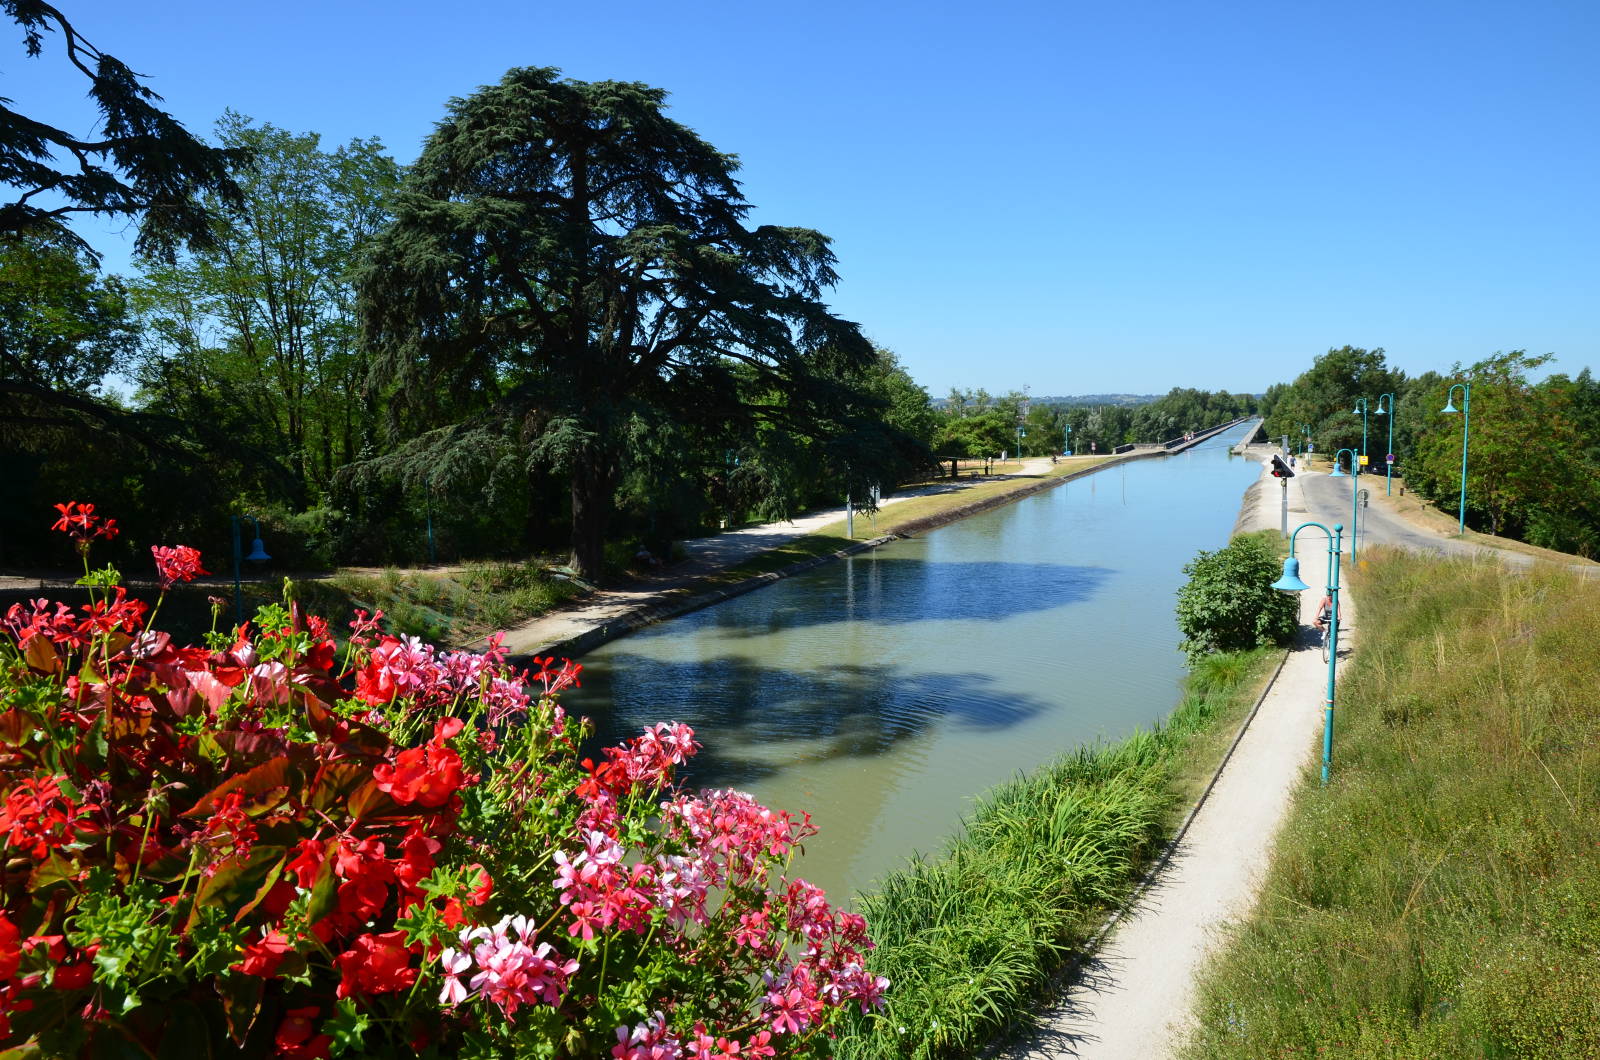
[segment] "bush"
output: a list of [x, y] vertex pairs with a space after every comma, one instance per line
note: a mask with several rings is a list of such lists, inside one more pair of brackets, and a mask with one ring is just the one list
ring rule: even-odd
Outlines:
[[[78, 538], [93, 599], [82, 611], [40, 600], [11, 607], [0, 622], [0, 836], [6, 847], [0, 931], [0, 1054], [53, 1056], [512, 1057], [818, 1056], [845, 1007], [874, 1008], [888, 981], [865, 970], [866, 920], [832, 908], [821, 891], [785, 873], [792, 851], [815, 829], [730, 790], [691, 795], [673, 787], [673, 770], [699, 748], [688, 726], [664, 723], [580, 763], [587, 724], [570, 722], [554, 698], [579, 668], [542, 659], [534, 676], [508, 670], [496, 640], [488, 653], [440, 652], [414, 639], [385, 635], [360, 611], [342, 660], [326, 623], [293, 607], [263, 606], [253, 622], [185, 648], [146, 623], [147, 605], [127, 596], [114, 569], [88, 573], [88, 543], [116, 532], [86, 508], [64, 505], [60, 526]], [[194, 577], [201, 556], [184, 547], [156, 552], [164, 586]]]
[[1277, 554], [1265, 534], [1240, 535], [1218, 552], [1201, 551], [1184, 570], [1191, 580], [1178, 592], [1177, 621], [1185, 640], [1180, 645], [1192, 662], [1212, 653], [1237, 651], [1291, 643], [1298, 629], [1298, 601], [1296, 596], [1271, 588], [1281, 572]]

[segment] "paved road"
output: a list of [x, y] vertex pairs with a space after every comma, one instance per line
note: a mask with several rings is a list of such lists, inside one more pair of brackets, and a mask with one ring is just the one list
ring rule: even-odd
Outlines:
[[[1431, 554], [1466, 556], [1484, 552], [1494, 553], [1509, 563], [1525, 566], [1532, 562], [1532, 556], [1505, 550], [1494, 549], [1431, 533], [1415, 526], [1382, 508], [1374, 501], [1360, 510], [1360, 535], [1357, 546], [1357, 556], [1362, 543], [1379, 543]], [[1328, 525], [1338, 522], [1344, 524], [1347, 542], [1352, 519], [1352, 491], [1355, 480], [1347, 476], [1333, 477], [1325, 473], [1302, 471], [1290, 483], [1291, 530], [1296, 523], [1296, 515]], [[1361, 476], [1360, 487], [1375, 495], [1382, 492], [1383, 481], [1380, 475]]]

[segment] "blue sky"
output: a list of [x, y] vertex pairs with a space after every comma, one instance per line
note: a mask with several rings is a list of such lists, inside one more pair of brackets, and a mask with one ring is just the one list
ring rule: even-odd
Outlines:
[[[555, 65], [576, 79], [638, 79], [670, 90], [673, 116], [743, 161], [742, 180], [759, 220], [811, 226], [833, 236], [843, 278], [832, 303], [900, 357], [936, 397], [954, 386], [1055, 393], [1160, 392], [1177, 385], [1251, 392], [1294, 376], [1330, 345], [1385, 346], [1393, 364], [1414, 373], [1516, 347], [1556, 354], [1558, 371], [1600, 364], [1600, 8], [1593, 0], [1423, 3], [1002, 3], [612, 4], [329, 2], [131, 4], [84, 0], [63, 7], [88, 39], [139, 69], [190, 129], [207, 132], [224, 106], [295, 131], [320, 131], [329, 145], [372, 134], [409, 162], [450, 96], [466, 94], [516, 65]], [[0, 91], [21, 110], [83, 128], [82, 82], [66, 75], [59, 48], [29, 61], [12, 33], [0, 35]], [[90, 224], [110, 268], [126, 267], [125, 237]]]

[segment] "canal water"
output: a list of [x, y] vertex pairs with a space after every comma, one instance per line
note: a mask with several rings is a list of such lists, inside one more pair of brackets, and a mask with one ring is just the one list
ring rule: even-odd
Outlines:
[[1258, 464], [1228, 453], [1246, 427], [1188, 452], [1118, 465], [1002, 508], [837, 562], [605, 645], [584, 657], [583, 687], [562, 696], [569, 710], [590, 716], [609, 743], [658, 720], [691, 724], [705, 747], [683, 776], [694, 787], [736, 787], [779, 809], [810, 811], [821, 830], [793, 870], [843, 901], [917, 852], [935, 853], [983, 791], [1085, 742], [1116, 739], [1162, 718], [1176, 706], [1184, 669], [1174, 615], [1175, 594], [1196, 551], [1224, 546]]

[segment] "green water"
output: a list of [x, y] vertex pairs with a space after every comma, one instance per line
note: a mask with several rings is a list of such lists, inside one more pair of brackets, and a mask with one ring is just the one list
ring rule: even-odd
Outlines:
[[1233, 436], [1184, 454], [1134, 461], [929, 533], [814, 570], [604, 646], [584, 658], [584, 687], [563, 697], [570, 710], [593, 717], [608, 742], [660, 719], [692, 724], [705, 748], [684, 777], [696, 787], [739, 787], [775, 808], [810, 811], [821, 829], [795, 870], [841, 900], [917, 852], [935, 852], [984, 790], [1084, 742], [1117, 738], [1163, 717], [1175, 706], [1184, 667], [1172, 610], [1184, 567], [1198, 549], [1225, 545], [1257, 464], [1228, 454]]

